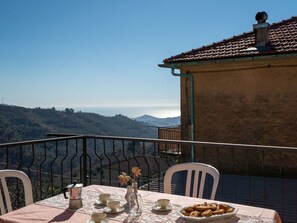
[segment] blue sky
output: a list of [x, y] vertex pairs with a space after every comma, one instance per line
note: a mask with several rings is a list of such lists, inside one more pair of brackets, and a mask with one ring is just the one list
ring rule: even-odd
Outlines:
[[252, 0], [248, 1], [230, 0], [210, 0], [206, 1], [192, 0], [152, 0], [148, 1], [126, 0], [0, 0], [0, 98], [4, 103], [27, 107], [93, 107], [164, 106], [179, 106], [180, 91], [178, 78], [171, 75], [169, 69], [157, 67], [166, 58], [180, 53], [252, 30], [252, 25], [256, 23], [255, 14], [259, 11], [266, 11], [269, 17], [268, 22], [273, 23], [296, 16], [297, 8], [297, 0]]

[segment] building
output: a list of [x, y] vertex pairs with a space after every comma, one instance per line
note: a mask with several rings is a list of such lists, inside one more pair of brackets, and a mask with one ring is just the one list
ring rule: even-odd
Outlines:
[[253, 144], [283, 146], [297, 146], [297, 16], [271, 25], [267, 22], [268, 16], [265, 12], [259, 12], [256, 16], [257, 24], [252, 25], [253, 31], [245, 33], [205, 46], [165, 59], [160, 67], [170, 68], [173, 75], [180, 77], [181, 85], [181, 140], [204, 141], [226, 143]]

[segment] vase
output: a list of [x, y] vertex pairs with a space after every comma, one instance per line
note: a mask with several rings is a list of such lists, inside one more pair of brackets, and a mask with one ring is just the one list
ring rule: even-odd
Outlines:
[[133, 182], [132, 185], [132, 191], [129, 195], [128, 199], [129, 203], [129, 214], [134, 217], [140, 216], [142, 213], [142, 198], [140, 194], [138, 192], [138, 186], [136, 182]]
[[132, 186], [128, 185], [130, 186], [127, 186], [127, 191], [125, 195], [125, 199], [127, 203], [128, 205], [129, 203], [129, 196], [132, 192], [133, 194], [133, 190]]

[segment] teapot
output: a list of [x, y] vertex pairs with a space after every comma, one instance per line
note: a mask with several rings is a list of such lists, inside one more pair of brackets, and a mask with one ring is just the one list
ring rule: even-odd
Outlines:
[[82, 192], [83, 184], [79, 184], [75, 181], [73, 181], [73, 183], [67, 186], [63, 189], [64, 198], [67, 199], [68, 199], [67, 195], [66, 197], [66, 192], [69, 191], [69, 204], [69, 208], [74, 209], [78, 209], [82, 207], [83, 205], [81, 196]]

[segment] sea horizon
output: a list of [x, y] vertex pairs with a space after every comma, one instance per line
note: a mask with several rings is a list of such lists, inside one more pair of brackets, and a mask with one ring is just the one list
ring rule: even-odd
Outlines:
[[[121, 106], [117, 107], [101, 107], [97, 106], [99, 107], [68, 107], [74, 109], [75, 112], [86, 112], [95, 113], [103, 116], [112, 117], [120, 114], [128, 117], [129, 118], [136, 118], [144, 115], [148, 115], [160, 118], [176, 117], [180, 116], [180, 110], [179, 106], [144, 106], [140, 107], [134, 106], [125, 107]], [[55, 109], [60, 110], [65, 110], [67, 107], [58, 107]]]

